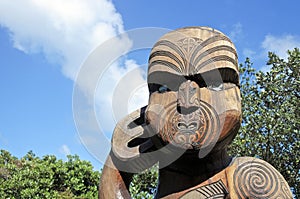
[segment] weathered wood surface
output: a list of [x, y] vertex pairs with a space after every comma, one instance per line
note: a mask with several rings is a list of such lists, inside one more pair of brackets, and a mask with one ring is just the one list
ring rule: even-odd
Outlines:
[[99, 198], [104, 199], [130, 199], [131, 197], [129, 191], [129, 185], [131, 180], [132, 174], [122, 172], [117, 168], [116, 167], [112, 160], [112, 159], [111, 155], [109, 155], [106, 161], [103, 169], [102, 172], [99, 188]]
[[140, 172], [158, 162], [160, 163], [159, 180], [160, 181], [156, 198], [243, 198], [292, 198], [288, 185], [282, 176], [269, 164], [261, 160], [247, 157], [233, 159], [227, 155], [226, 149], [235, 136], [241, 124], [241, 103], [239, 85], [238, 60], [236, 50], [229, 38], [219, 31], [205, 27], [190, 27], [176, 30], [166, 34], [154, 46], [149, 57], [148, 78], [147, 78], [150, 94], [149, 102], [147, 106], [129, 115], [118, 123], [115, 129], [112, 141], [112, 152], [102, 173], [99, 198], [130, 198], [128, 187], [131, 177], [131, 173]]

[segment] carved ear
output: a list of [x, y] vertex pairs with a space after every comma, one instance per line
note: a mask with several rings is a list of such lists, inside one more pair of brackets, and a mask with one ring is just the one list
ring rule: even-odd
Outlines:
[[146, 126], [144, 115], [146, 107], [142, 107], [144, 108], [139, 109], [128, 115], [123, 119], [117, 123], [116, 127], [115, 127], [112, 139], [112, 150], [113, 160], [119, 170], [135, 173], [140, 172], [154, 165], [158, 161], [151, 157], [146, 154], [147, 151], [151, 151], [154, 147], [150, 137], [147, 137]]

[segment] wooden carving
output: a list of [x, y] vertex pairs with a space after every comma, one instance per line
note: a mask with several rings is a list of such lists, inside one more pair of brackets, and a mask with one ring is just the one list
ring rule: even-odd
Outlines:
[[237, 54], [233, 43], [222, 32], [206, 27], [189, 27], [176, 30], [166, 34], [154, 45], [149, 58], [148, 81], [150, 96], [148, 105], [130, 114], [116, 125], [112, 141], [112, 150], [103, 171], [100, 186], [99, 198], [131, 198], [128, 189], [133, 173], [140, 172], [158, 162], [160, 167], [159, 172], [159, 182], [155, 198], [180, 198], [184, 199], [197, 198], [230, 198], [234, 199], [259, 198], [280, 198], [287, 199], [292, 198], [289, 186], [279, 172], [266, 162], [255, 158], [246, 157], [234, 158], [227, 155], [227, 147], [236, 135], [241, 124], [241, 105]]

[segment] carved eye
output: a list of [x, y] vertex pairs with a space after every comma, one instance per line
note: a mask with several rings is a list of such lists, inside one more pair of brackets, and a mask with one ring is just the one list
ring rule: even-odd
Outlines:
[[169, 90], [167, 86], [165, 85], [161, 86], [160, 86], [158, 90], [159, 93], [164, 93], [168, 91]]
[[219, 82], [218, 81], [214, 82], [209, 82], [207, 85], [208, 88], [215, 91], [220, 91], [224, 89], [224, 87], [223, 82]]

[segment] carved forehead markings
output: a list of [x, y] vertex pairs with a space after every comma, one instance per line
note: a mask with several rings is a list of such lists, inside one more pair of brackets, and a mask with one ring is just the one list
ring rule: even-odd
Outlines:
[[[183, 64], [178, 58], [178, 56], [169, 51], [161, 50], [157, 50], [151, 53], [149, 60], [150, 64], [149, 65], [149, 69], [154, 66], [160, 64], [168, 67], [171, 68], [177, 72], [182, 74], [184, 71], [184, 70], [186, 63], [185, 55], [181, 48], [177, 45], [167, 40], [161, 40], [156, 43], [153, 48], [154, 49], [159, 46], [164, 46], [168, 47], [173, 50], [178, 54], [179, 54], [179, 57], [183, 59]], [[158, 56], [164, 57], [168, 57], [170, 58], [178, 64], [176, 65], [168, 61], [160, 59], [151, 62], [151, 60]]]
[[[197, 74], [201, 68], [205, 67], [213, 62], [220, 61], [226, 61], [232, 64], [237, 67], [237, 55], [235, 49], [231, 46], [232, 42], [224, 35], [216, 35], [204, 41], [198, 38], [192, 37], [183, 38], [176, 42], [165, 40], [158, 41], [153, 48], [153, 52], [151, 54], [149, 58], [149, 69], [154, 66], [158, 65], [162, 65], [168, 67], [181, 74], [186, 75], [190, 75]], [[218, 51], [222, 51], [225, 53], [209, 58], [212, 53], [218, 53]], [[201, 52], [206, 46], [216, 44], [202, 52]], [[228, 53], [231, 55], [226, 55]]]
[[179, 46], [186, 52], [186, 55], [190, 55], [190, 53], [194, 51], [195, 47], [199, 46], [199, 45], [204, 41], [198, 38], [192, 37], [187, 37], [189, 38], [185, 38], [178, 41], [177, 44]]

